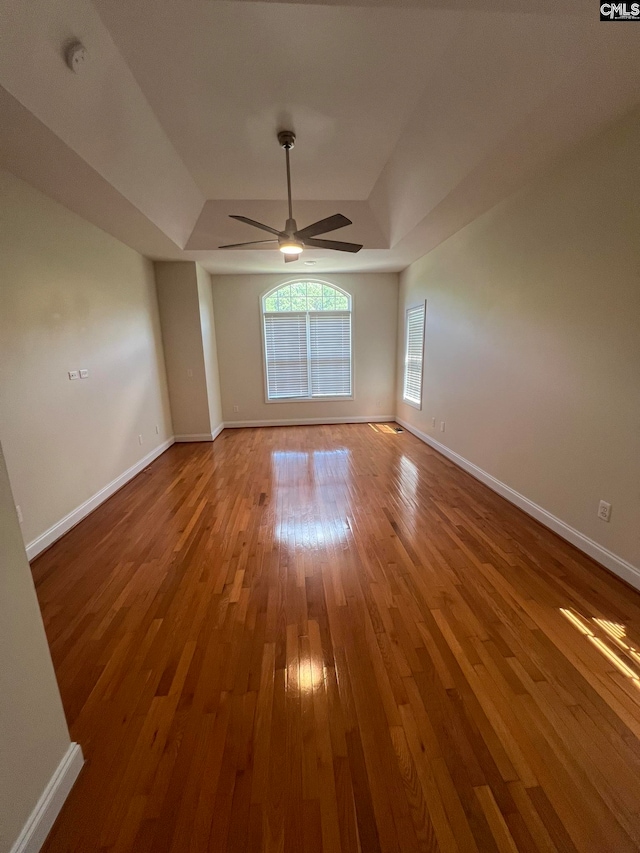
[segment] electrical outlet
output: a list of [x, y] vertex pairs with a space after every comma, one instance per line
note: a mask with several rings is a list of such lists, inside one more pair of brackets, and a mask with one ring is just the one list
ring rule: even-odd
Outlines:
[[89, 377], [89, 373], [88, 369], [80, 369], [79, 374], [81, 379], [85, 379]]
[[68, 372], [68, 376], [69, 380], [77, 380], [81, 377], [78, 370], [72, 370]]
[[440, 423], [440, 431], [443, 432], [445, 431], [445, 423], [446, 422], [442, 421]]
[[598, 517], [602, 520], [608, 522], [610, 521], [611, 511], [611, 504], [605, 501], [601, 500], [598, 507]]
[[155, 427], [155, 433], [158, 434], [159, 434], [159, 425], [156, 424]]
[[18, 519], [20, 524], [24, 523], [23, 522], [23, 515], [20, 506], [16, 506], [16, 510]]
[[187, 376], [188, 378], [192, 378], [193, 377], [193, 373], [192, 369], [187, 369]]
[[143, 443], [143, 435], [141, 434], [139, 434], [138, 437], [139, 444], [142, 445]]
[[432, 419], [432, 428], [436, 428], [436, 419], [434, 416]]
[[239, 407], [238, 405], [234, 405], [233, 408], [234, 413], [238, 413], [239, 411]]

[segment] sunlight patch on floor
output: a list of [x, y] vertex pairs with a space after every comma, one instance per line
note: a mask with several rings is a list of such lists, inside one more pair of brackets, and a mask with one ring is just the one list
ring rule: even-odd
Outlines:
[[[640, 689], [640, 675], [620, 657], [621, 656], [603, 640], [596, 636], [585, 617], [580, 616], [574, 611], [564, 608], [560, 608], [560, 612], [577, 630], [581, 632], [616, 669], [631, 680], [638, 689]], [[626, 630], [624, 625], [593, 617], [591, 621], [608, 635], [621, 651], [631, 658], [636, 664], [640, 665], [640, 655], [636, 649], [625, 642]]]

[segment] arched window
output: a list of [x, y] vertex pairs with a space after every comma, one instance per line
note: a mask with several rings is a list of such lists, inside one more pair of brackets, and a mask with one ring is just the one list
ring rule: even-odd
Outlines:
[[267, 401], [350, 398], [352, 394], [351, 299], [348, 293], [333, 285], [321, 281], [301, 280], [282, 285], [262, 296], [266, 389]]

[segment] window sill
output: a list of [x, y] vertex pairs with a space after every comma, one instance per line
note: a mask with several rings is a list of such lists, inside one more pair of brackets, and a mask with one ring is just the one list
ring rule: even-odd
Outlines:
[[407, 405], [417, 410], [421, 410], [422, 408], [422, 404], [420, 403], [416, 403], [412, 401], [405, 398], [403, 398], [402, 402]]
[[339, 396], [307, 397], [303, 398], [299, 397], [285, 398], [267, 399], [264, 401], [268, 404], [288, 403], [314, 403], [331, 402], [352, 401], [355, 399], [354, 395], [343, 395]]

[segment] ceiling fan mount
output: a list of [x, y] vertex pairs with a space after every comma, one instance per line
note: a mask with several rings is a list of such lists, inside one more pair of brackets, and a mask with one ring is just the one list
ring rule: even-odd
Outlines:
[[282, 130], [277, 133], [278, 142], [285, 152], [286, 162], [288, 217], [284, 229], [280, 231], [272, 227], [243, 216], [230, 215], [231, 218], [244, 222], [274, 235], [276, 239], [254, 241], [220, 246], [219, 249], [238, 248], [251, 245], [272, 244], [277, 243], [279, 249], [284, 255], [285, 263], [297, 260], [305, 248], [319, 248], [356, 253], [362, 248], [361, 244], [349, 243], [341, 241], [314, 239], [319, 235], [333, 231], [351, 224], [351, 220], [341, 214], [331, 216], [298, 230], [292, 211], [291, 177], [289, 153], [296, 143], [295, 132], [288, 130]]
[[277, 136], [280, 146], [286, 150], [291, 150], [295, 145], [296, 137], [294, 132], [289, 130], [282, 130], [278, 132]]

